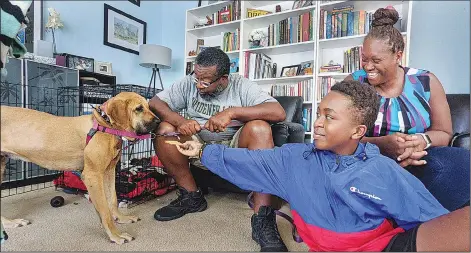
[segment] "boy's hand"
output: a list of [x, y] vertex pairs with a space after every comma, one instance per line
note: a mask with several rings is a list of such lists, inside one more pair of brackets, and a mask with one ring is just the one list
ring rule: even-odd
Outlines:
[[205, 128], [206, 129], [212, 132], [224, 132], [226, 128], [230, 123], [232, 119], [232, 115], [231, 110], [227, 109], [223, 111], [218, 113], [210, 118], [209, 119], [204, 126]]
[[177, 148], [180, 153], [186, 156], [191, 157], [198, 157], [203, 144], [200, 143], [196, 141], [187, 141], [184, 143], [174, 144]]

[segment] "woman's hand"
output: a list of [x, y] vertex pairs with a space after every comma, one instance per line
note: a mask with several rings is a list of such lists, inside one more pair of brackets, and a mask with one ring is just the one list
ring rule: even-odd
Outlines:
[[182, 154], [189, 157], [198, 157], [203, 144], [200, 143], [196, 141], [186, 141], [185, 143], [175, 144], [175, 147], [176, 145], [178, 151]]
[[[379, 137], [383, 140], [381, 140], [380, 148], [383, 154], [391, 158], [396, 160], [400, 155], [404, 154], [407, 148], [415, 148], [419, 143], [417, 136], [413, 136], [408, 138], [409, 135], [401, 133], [395, 133], [395, 134]], [[409, 156], [401, 158], [405, 159]]]
[[428, 153], [425, 151], [426, 143], [422, 136], [416, 135], [408, 135], [404, 137], [398, 137], [397, 140], [403, 143], [407, 142], [411, 142], [416, 146], [405, 149], [404, 153], [398, 156], [397, 159], [402, 167], [406, 167], [410, 165], [418, 166], [426, 164], [426, 160], [419, 160]]

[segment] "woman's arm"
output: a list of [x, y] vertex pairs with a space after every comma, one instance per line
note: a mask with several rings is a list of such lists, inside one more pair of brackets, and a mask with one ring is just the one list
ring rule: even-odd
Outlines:
[[[430, 138], [432, 142], [431, 146], [447, 146], [452, 138], [452, 129], [451, 116], [449, 106], [446, 97], [445, 92], [441, 83], [438, 79], [433, 73], [429, 73], [430, 81], [430, 98], [429, 103], [431, 110], [430, 114], [431, 120], [431, 125], [426, 133]], [[425, 147], [425, 140], [421, 139]]]

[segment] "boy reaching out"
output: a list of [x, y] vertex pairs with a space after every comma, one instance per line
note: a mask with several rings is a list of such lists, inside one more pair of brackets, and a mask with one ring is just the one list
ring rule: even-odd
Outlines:
[[187, 156], [200, 158], [203, 165], [216, 174], [244, 189], [276, 195], [289, 202], [298, 232], [311, 251], [469, 251], [470, 247], [469, 206], [450, 213], [430, 194], [419, 180], [403, 169], [394, 161], [380, 154], [379, 149], [373, 144], [359, 142], [369, 127], [373, 126], [379, 106], [379, 99], [374, 89], [368, 85], [363, 85], [356, 81], [343, 81], [333, 86], [331, 91], [319, 104], [314, 129], [314, 142], [310, 144], [288, 144], [269, 150], [251, 150], [239, 148], [228, 148], [222, 145], [202, 145], [198, 142], [190, 141], [177, 145], [178, 151]]

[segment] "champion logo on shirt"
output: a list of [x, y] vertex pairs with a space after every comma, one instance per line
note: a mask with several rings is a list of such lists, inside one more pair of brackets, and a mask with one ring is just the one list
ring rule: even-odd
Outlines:
[[373, 194], [369, 194], [369, 193], [362, 192], [357, 188], [352, 186], [351, 188], [350, 186], [350, 191], [354, 193], [356, 193], [367, 197], [371, 199], [382, 200], [382, 199], [378, 197]]

